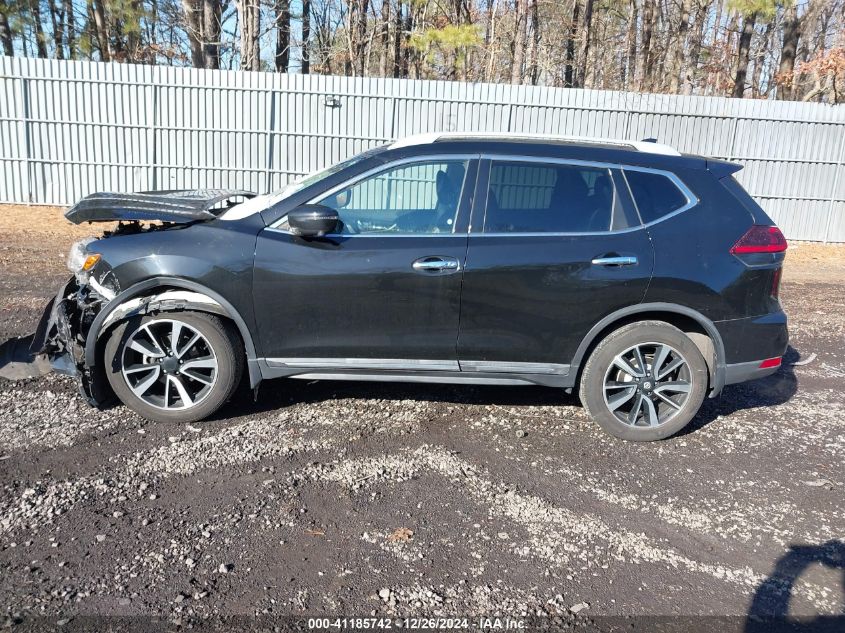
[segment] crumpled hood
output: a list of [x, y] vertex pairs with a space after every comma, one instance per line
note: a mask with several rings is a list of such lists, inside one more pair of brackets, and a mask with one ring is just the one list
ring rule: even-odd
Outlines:
[[232, 198], [253, 198], [256, 194], [245, 190], [202, 189], [198, 190], [176, 190], [134, 193], [96, 193], [85, 197], [64, 214], [71, 223], [117, 221], [157, 221], [183, 223], [212, 220], [227, 209], [220, 204]]

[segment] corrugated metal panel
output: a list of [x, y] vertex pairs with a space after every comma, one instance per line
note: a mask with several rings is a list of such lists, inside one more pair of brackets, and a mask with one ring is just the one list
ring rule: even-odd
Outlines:
[[395, 138], [428, 131], [512, 131], [637, 139], [655, 137], [686, 152], [731, 159], [746, 166], [737, 176], [792, 239], [845, 241], [845, 108], [806, 103], [626, 93], [622, 92], [431, 81], [290, 75], [1, 57], [0, 62], [0, 201], [69, 204], [92, 191], [206, 187], [241, 187], [261, 192], [276, 189], [304, 174]]

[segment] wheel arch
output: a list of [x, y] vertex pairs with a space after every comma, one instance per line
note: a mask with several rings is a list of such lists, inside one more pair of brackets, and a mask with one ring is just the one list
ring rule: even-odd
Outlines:
[[[231, 320], [235, 325], [243, 342], [246, 355], [250, 384], [253, 388], [260, 383], [261, 379], [253, 337], [244, 319], [231, 303], [218, 293], [199, 283], [176, 277], [156, 277], [136, 284], [126, 289], [109, 302], [97, 315], [90, 326], [85, 343], [84, 357], [85, 365], [90, 368], [98, 365], [101, 337], [113, 326], [131, 314], [148, 311], [167, 312], [189, 310], [217, 314]], [[181, 296], [177, 299], [169, 299], [167, 294], [173, 291], [187, 291], [198, 296], [188, 298]], [[132, 307], [124, 314], [117, 316], [122, 308], [126, 309], [128, 304]], [[137, 299], [149, 299], [139, 304], [129, 303]]]
[[657, 320], [664, 321], [679, 328], [689, 336], [701, 351], [707, 363], [710, 375], [710, 397], [715, 397], [722, 391], [725, 379], [725, 352], [722, 338], [713, 322], [696, 310], [677, 304], [657, 302], [640, 304], [620, 309], [606, 316], [593, 326], [581, 341], [572, 360], [570, 373], [574, 378], [573, 385], [577, 386], [580, 379], [584, 363], [594, 348], [611, 332], [627, 324], [642, 320]]

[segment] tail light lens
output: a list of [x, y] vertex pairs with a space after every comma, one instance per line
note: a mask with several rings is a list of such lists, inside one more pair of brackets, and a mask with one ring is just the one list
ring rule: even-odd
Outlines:
[[760, 363], [759, 368], [762, 369], [776, 367], [780, 366], [782, 362], [782, 357], [775, 357], [773, 358], [765, 359]]
[[764, 253], [776, 253], [785, 251], [787, 248], [787, 241], [778, 227], [772, 226], [754, 225], [734, 244], [730, 251], [733, 255]]

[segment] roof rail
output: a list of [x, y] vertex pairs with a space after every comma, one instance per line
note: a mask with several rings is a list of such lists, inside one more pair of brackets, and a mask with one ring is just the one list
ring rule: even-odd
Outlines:
[[392, 143], [391, 148], [398, 148], [433, 143], [439, 140], [456, 139], [487, 139], [494, 140], [499, 139], [516, 140], [551, 141], [603, 145], [611, 145], [634, 149], [639, 152], [677, 156], [681, 155], [678, 150], [668, 145], [657, 143], [650, 140], [634, 141], [593, 137], [568, 136], [511, 132], [433, 132], [408, 136]]

